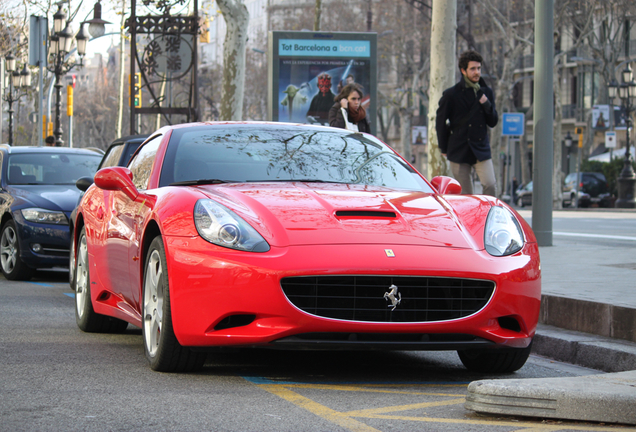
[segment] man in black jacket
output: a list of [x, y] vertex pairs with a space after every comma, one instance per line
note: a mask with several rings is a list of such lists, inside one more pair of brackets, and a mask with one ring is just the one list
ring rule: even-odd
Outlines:
[[439, 103], [436, 121], [436, 129], [440, 151], [449, 160], [453, 174], [462, 187], [462, 194], [473, 194], [473, 188], [471, 178], [471, 170], [474, 166], [482, 185], [484, 194], [496, 196], [496, 182], [488, 134], [488, 127], [495, 127], [498, 121], [498, 116], [495, 106], [493, 91], [489, 88], [481, 77], [481, 69], [482, 57], [476, 51], [467, 51], [460, 56], [459, 67], [463, 78], [454, 86], [444, 91]]

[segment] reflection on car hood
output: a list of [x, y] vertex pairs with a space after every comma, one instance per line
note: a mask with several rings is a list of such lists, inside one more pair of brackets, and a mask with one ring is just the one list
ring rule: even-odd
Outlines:
[[482, 249], [483, 225], [491, 205], [490, 201], [474, 196], [453, 196], [441, 197], [418, 191], [400, 191], [386, 188], [351, 185], [307, 183], [243, 184], [200, 187], [212, 198], [231, 208], [259, 231], [272, 246], [327, 244], [351, 244], [422, 245]]
[[21, 207], [34, 207], [67, 212], [71, 212], [77, 204], [80, 191], [73, 185], [21, 185], [19, 186], [10, 186], [7, 188], [9, 192], [16, 200], [15, 204]]

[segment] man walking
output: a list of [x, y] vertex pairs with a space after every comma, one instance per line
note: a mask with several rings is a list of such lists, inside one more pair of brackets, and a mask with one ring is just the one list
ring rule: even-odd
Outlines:
[[466, 51], [460, 56], [458, 65], [462, 74], [462, 79], [454, 86], [445, 90], [439, 102], [436, 121], [436, 129], [440, 151], [450, 162], [453, 175], [460, 183], [463, 194], [473, 194], [473, 189], [471, 178], [471, 171], [474, 166], [482, 185], [484, 194], [496, 196], [496, 182], [487, 128], [496, 126], [498, 119], [493, 92], [481, 77], [481, 65], [483, 60], [480, 54], [474, 51]]

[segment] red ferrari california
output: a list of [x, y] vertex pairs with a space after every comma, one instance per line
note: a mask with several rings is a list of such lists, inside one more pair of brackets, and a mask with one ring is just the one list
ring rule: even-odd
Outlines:
[[129, 323], [142, 329], [145, 351], [151, 368], [158, 371], [190, 371], [202, 368], [207, 352], [219, 347], [258, 347], [280, 349], [315, 349], [456, 350], [467, 369], [485, 372], [512, 372], [522, 367], [528, 358], [539, 315], [541, 285], [539, 251], [532, 229], [514, 210], [494, 197], [461, 194], [458, 182], [447, 177], [435, 177], [429, 182], [394, 151], [374, 136], [321, 126], [250, 122], [182, 124], [162, 128], [145, 141], [126, 167], [102, 168], [80, 202], [74, 227], [76, 318], [79, 328], [88, 332], [122, 332]]

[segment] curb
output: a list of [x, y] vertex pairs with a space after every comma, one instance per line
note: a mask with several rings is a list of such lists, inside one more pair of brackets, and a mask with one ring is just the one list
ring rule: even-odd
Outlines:
[[636, 343], [574, 331], [554, 327], [539, 323], [533, 342], [532, 353], [544, 357], [563, 362], [607, 372], [636, 371]]
[[539, 323], [565, 329], [572, 330], [614, 339], [618, 339], [636, 343], [636, 308], [627, 307], [544, 294], [541, 298], [541, 307]]

